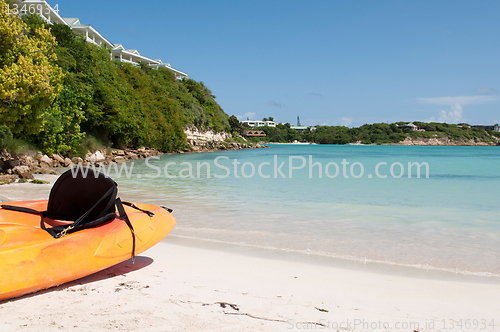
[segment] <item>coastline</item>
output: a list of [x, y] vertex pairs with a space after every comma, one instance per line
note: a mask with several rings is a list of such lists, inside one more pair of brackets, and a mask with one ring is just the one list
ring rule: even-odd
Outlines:
[[179, 330], [282, 331], [305, 329], [318, 329], [348, 331], [449, 331], [451, 322], [485, 320], [486, 325], [496, 318], [495, 306], [500, 292], [500, 285], [472, 281], [468, 282], [431, 278], [424, 278], [340, 267], [327, 264], [314, 264], [282, 253], [270, 256], [264, 251], [233, 252], [230, 246], [191, 241], [168, 236], [165, 240], [138, 257], [134, 266], [128, 261], [84, 278], [44, 291], [0, 303], [1, 331], [56, 331], [70, 328], [76, 331], [130, 330], [153, 331]]
[[[57, 175], [60, 168], [67, 170], [72, 166], [80, 163], [84, 166], [97, 165], [108, 165], [112, 163], [117, 164], [137, 159], [143, 159], [153, 156], [172, 153], [164, 153], [151, 148], [142, 147], [137, 149], [105, 149], [87, 153], [85, 158], [76, 157], [70, 158], [57, 154], [45, 155], [40, 152], [31, 151], [18, 155], [3, 151], [0, 160], [0, 184], [16, 183], [20, 180], [31, 180], [36, 178], [32, 174], [46, 175], [44, 174]], [[188, 148], [182, 151], [172, 152], [175, 154], [212, 152], [234, 150], [267, 148], [271, 145], [300, 145], [305, 146], [322, 144], [311, 142], [296, 142], [282, 143], [278, 142], [248, 143], [239, 143], [226, 141], [230, 136], [225, 133], [217, 133], [190, 128], [186, 130]], [[408, 138], [398, 143], [364, 144], [360, 141], [342, 144], [348, 146], [484, 146], [500, 146], [500, 142], [486, 142], [470, 140], [452, 140], [448, 137], [442, 138]]]
[[[393, 269], [357, 263], [345, 264], [306, 255], [177, 237], [174, 230], [167, 238], [138, 257], [134, 266], [128, 261], [84, 278], [44, 291], [0, 303], [0, 331], [57, 331], [68, 328], [76, 331], [131, 330], [151, 331], [182, 330], [282, 331], [304, 329], [318, 329], [348, 331], [431, 331], [464, 330], [461, 328], [451, 329], [451, 324], [475, 320], [499, 327], [496, 308], [500, 294], [500, 284], [487, 278], [421, 271], [417, 274], [414, 269]], [[21, 183], [0, 187], [0, 195], [12, 199], [29, 195], [30, 199], [47, 199], [51, 185]]]
[[37, 200], [48, 199], [52, 186], [57, 179], [59, 175], [47, 174], [35, 174], [34, 177], [35, 179], [50, 182], [46, 184], [20, 183], [13, 183], [2, 185], [0, 187], [0, 202], [17, 201], [22, 201]]

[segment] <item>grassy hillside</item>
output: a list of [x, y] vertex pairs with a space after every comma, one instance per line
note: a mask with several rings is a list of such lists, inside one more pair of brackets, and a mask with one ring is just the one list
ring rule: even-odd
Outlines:
[[[42, 110], [35, 130], [30, 130], [33, 126], [19, 129], [19, 124], [0, 120], [0, 126], [7, 136], [22, 139], [47, 153], [75, 153], [86, 137], [92, 136], [105, 145], [122, 148], [129, 147], [149, 146], [165, 152], [175, 151], [185, 148], [186, 141], [182, 128], [193, 124], [198, 127], [211, 128], [217, 131], [229, 129], [228, 116], [217, 103], [212, 93], [203, 83], [188, 79], [181, 81], [176, 80], [172, 72], [164, 68], [156, 70], [146, 66], [139, 67], [110, 60], [110, 51], [85, 42], [82, 37], [77, 37], [69, 27], [64, 25], [47, 25], [37, 16], [23, 16], [25, 38], [36, 37], [37, 31], [48, 30], [58, 44], [49, 50], [54, 57], [49, 66], [61, 69], [63, 74], [61, 85], [56, 96]], [[12, 105], [2, 103], [2, 113], [8, 114]], [[8, 49], [4, 50], [0, 46], [0, 52], [13, 52]]]

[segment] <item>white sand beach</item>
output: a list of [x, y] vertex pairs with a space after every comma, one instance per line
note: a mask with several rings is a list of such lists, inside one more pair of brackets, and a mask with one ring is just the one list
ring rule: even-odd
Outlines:
[[[500, 329], [500, 282], [483, 277], [474, 277], [410, 270], [387, 270], [379, 267], [315, 258], [303, 255], [189, 239], [174, 235], [175, 231], [164, 240], [139, 256], [133, 266], [130, 260], [79, 280], [50, 289], [18, 298], [0, 302], [0, 331], [108, 331], [283, 331], [308, 329], [319, 330], [346, 331], [490, 331]], [[0, 194], [4, 199], [15, 198], [33, 199], [47, 197], [51, 185], [15, 184], [0, 187]]]

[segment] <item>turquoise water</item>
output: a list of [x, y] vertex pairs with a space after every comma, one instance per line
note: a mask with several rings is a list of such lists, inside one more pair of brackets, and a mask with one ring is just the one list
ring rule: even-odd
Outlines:
[[[452, 147], [271, 145], [270, 148], [209, 153], [164, 155], [158, 160], [135, 161], [131, 178], [111, 176], [117, 180], [123, 198], [173, 207], [178, 223], [172, 235], [206, 239], [279, 250], [287, 250], [348, 259], [453, 271], [457, 272], [500, 276], [500, 207], [498, 194], [500, 189], [500, 147]], [[210, 178], [205, 164], [197, 175], [197, 163], [210, 163]], [[409, 171], [408, 162], [422, 164], [419, 179], [416, 165]], [[176, 178], [166, 178], [164, 167], [168, 163], [168, 175]], [[290, 178], [290, 155], [294, 168]], [[321, 164], [321, 175], [317, 164], [309, 170], [311, 163]], [[192, 177], [180, 177], [190, 175], [188, 165], [192, 165]], [[374, 171], [379, 162], [387, 163], [379, 165], [378, 174]], [[428, 163], [428, 178], [424, 166]], [[328, 175], [324, 170], [329, 162]], [[394, 177], [390, 172], [392, 164]]]

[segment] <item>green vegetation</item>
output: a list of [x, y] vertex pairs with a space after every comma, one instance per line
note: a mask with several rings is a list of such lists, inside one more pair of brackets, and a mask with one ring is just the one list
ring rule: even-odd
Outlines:
[[24, 140], [20, 139], [16, 139], [14, 138], [11, 130], [8, 126], [4, 125], [0, 125], [0, 150], [6, 150], [18, 154], [26, 152], [32, 148], [30, 144]]
[[50, 184], [50, 182], [48, 181], [38, 179], [34, 179], [34, 180], [29, 181], [30, 183], [37, 184]]
[[[101, 146], [121, 148], [147, 146], [166, 152], [177, 151], [186, 148], [186, 140], [183, 128], [192, 124], [206, 129], [211, 128], [216, 131], [229, 130], [228, 116], [217, 103], [213, 94], [203, 83], [188, 79], [179, 82], [170, 70], [163, 68], [156, 70], [144, 65], [139, 67], [110, 60], [110, 51], [86, 42], [67, 26], [58, 24], [48, 25], [37, 15], [25, 15], [22, 19], [5, 13], [4, 1], [0, 0], [1, 13], [0, 20], [0, 73], [0, 125], [8, 127], [13, 135], [12, 139], [23, 139], [47, 153], [84, 154], [87, 148]], [[17, 82], [24, 76], [30, 77], [26, 85]]]
[[243, 137], [239, 136], [234, 136], [232, 137], [227, 139], [224, 141], [231, 143], [237, 143], [246, 144], [248, 145], [250, 143], [251, 146], [251, 142], [249, 142], [250, 141], [244, 139]]
[[54, 53], [55, 39], [46, 28], [34, 27], [28, 34], [26, 25], [14, 15], [8, 14], [6, 3], [0, 0], [0, 123], [9, 127], [14, 134], [24, 132], [30, 134], [39, 133], [43, 128], [43, 119], [46, 109], [57, 95], [60, 89], [63, 75], [61, 69], [55, 65], [56, 57]]
[[[407, 124], [405, 121], [391, 124], [381, 123], [369, 124], [356, 128], [319, 126], [313, 133], [311, 141], [322, 144], [345, 144], [355, 142], [360, 142], [363, 144], [392, 144], [401, 142], [407, 137], [416, 138], [420, 137], [425, 138], [440, 138], [447, 137], [451, 140], [455, 141], [462, 140], [467, 141], [471, 139], [484, 142], [497, 142], [491, 135], [494, 132], [489, 133], [479, 128], [474, 128], [466, 124], [460, 125], [441, 123], [432, 123], [414, 122], [414, 124], [426, 131], [413, 131], [408, 128], [403, 129], [398, 127], [398, 125]], [[496, 137], [500, 137], [500, 133], [494, 131]]]
[[408, 137], [413, 138], [442, 138], [446, 137], [455, 141], [462, 140], [466, 141], [473, 140], [476, 142], [497, 142], [495, 138], [500, 138], [500, 132], [490, 131], [486, 131], [480, 128], [474, 128], [467, 124], [426, 123], [420, 122], [413, 123], [425, 131], [413, 131], [409, 128], [401, 128], [397, 126], [407, 124], [407, 122], [401, 122], [390, 124], [382, 123], [368, 124], [355, 128], [350, 128], [343, 126], [315, 126], [315, 130], [306, 130], [301, 132], [292, 129], [289, 123], [283, 124], [277, 124], [276, 128], [267, 126], [255, 128], [244, 127], [233, 115], [229, 120], [234, 133], [243, 133], [251, 129], [266, 132], [266, 137], [248, 137], [247, 140], [254, 143], [259, 142], [278, 142], [283, 143], [296, 141], [303, 142], [311, 142], [321, 144], [347, 144], [357, 142], [364, 144], [396, 144], [404, 140]]
[[243, 135], [244, 133], [244, 129], [245, 129], [242, 124], [237, 118], [236, 116], [232, 115], [228, 118], [228, 121], [232, 135]]

